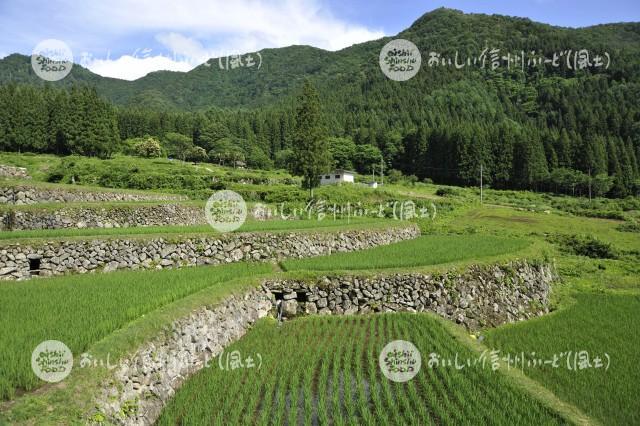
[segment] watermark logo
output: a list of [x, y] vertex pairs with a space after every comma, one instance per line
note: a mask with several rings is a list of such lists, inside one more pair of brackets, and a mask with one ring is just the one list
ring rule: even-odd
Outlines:
[[[248, 53], [244, 55], [230, 55], [223, 57], [218, 58], [218, 63], [219, 69], [228, 71], [229, 69], [233, 70], [239, 68], [251, 68], [255, 67], [256, 71], [260, 69], [262, 64], [262, 56], [260, 52], [255, 52], [256, 58], [253, 53]], [[211, 65], [209, 61], [204, 63], [205, 66], [210, 67]]]
[[405, 81], [410, 79], [416, 75], [420, 68], [421, 64], [421, 56], [420, 52], [415, 44], [407, 40], [401, 39], [395, 39], [386, 44], [381, 50], [379, 58], [379, 64], [382, 71], [388, 78], [397, 81]]
[[419, 371], [421, 367], [421, 355], [418, 349], [411, 342], [403, 340], [396, 340], [387, 344], [380, 353], [379, 360], [379, 365], [382, 372], [387, 379], [397, 382], [406, 382], [412, 379]]
[[234, 191], [226, 190], [218, 191], [211, 196], [208, 200], [205, 207], [205, 215], [208, 222], [213, 228], [220, 232], [231, 232], [239, 228], [245, 222], [247, 215], [247, 206], [242, 196]]
[[565, 368], [570, 371], [579, 371], [587, 369], [600, 369], [608, 371], [611, 361], [610, 355], [606, 352], [602, 354], [590, 353], [585, 350], [565, 351], [548, 355], [539, 355], [534, 352], [527, 353], [523, 352], [513, 354], [509, 353], [501, 354], [500, 350], [493, 349], [483, 351], [480, 355], [474, 358], [461, 358], [457, 352], [454, 357], [445, 357], [437, 353], [430, 353], [426, 364], [429, 369], [444, 368], [449, 368], [457, 370], [462, 370], [466, 368], [489, 368], [495, 371], [505, 365], [507, 370], [514, 368], [523, 370], [534, 368]]
[[288, 206], [285, 202], [272, 206], [256, 203], [251, 211], [252, 216], [257, 220], [267, 220], [273, 218], [278, 218], [284, 220], [315, 219], [319, 221], [358, 218], [388, 218], [396, 220], [427, 219], [435, 220], [437, 213], [437, 206], [432, 202], [428, 204], [421, 203], [419, 204], [411, 200], [399, 201], [395, 200], [371, 205], [364, 205], [360, 202], [340, 204], [328, 202], [322, 199], [313, 199], [303, 206], [294, 205]]
[[[236, 350], [226, 353], [226, 357], [223, 349], [218, 358], [218, 365], [221, 371], [222, 370], [230, 371], [238, 369], [251, 369], [255, 368], [259, 370], [262, 365], [262, 356], [259, 352], [252, 355], [243, 356], [240, 351]], [[208, 360], [205, 367], [209, 367]]]
[[48, 39], [41, 42], [33, 49], [31, 57], [31, 64], [34, 71], [41, 79], [48, 81], [57, 81], [66, 77], [71, 71], [73, 64], [73, 56], [70, 47], [62, 41], [54, 39]]
[[62, 342], [55, 340], [49, 340], [40, 343], [32, 352], [31, 363], [33, 372], [42, 380], [52, 383], [56, 383], [61, 381], [69, 375], [73, 367], [73, 355], [69, 348]]
[[264, 221], [272, 218], [273, 216], [271, 209], [266, 205], [262, 203], [256, 203], [253, 208], [251, 212], [253, 218], [260, 221]]
[[600, 68], [608, 69], [611, 63], [611, 55], [607, 52], [592, 52], [586, 49], [575, 50], [569, 49], [554, 52], [548, 56], [541, 52], [532, 51], [504, 52], [497, 48], [486, 47], [479, 55], [464, 55], [456, 51], [454, 56], [447, 56], [435, 51], [430, 51], [425, 64], [429, 67], [445, 67], [454, 68], [458, 70], [475, 67], [482, 69], [488, 69], [495, 70], [504, 66], [507, 70], [519, 68], [523, 72], [531, 68], [549, 66], [554, 68], [565, 67], [570, 70], [581, 70], [589, 68], [595, 69]]

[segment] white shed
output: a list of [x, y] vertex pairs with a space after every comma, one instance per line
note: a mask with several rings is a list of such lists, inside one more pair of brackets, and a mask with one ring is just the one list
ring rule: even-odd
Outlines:
[[340, 183], [354, 183], [354, 178], [355, 172], [339, 169], [337, 169], [330, 173], [325, 174], [320, 176], [320, 185], [326, 185]]

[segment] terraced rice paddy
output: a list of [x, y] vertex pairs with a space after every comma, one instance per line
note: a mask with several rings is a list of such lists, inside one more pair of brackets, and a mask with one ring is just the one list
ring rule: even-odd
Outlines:
[[31, 369], [31, 352], [41, 341], [54, 339], [65, 342], [75, 356], [83, 352], [92, 344], [142, 316], [205, 288], [214, 287], [216, 294], [225, 295], [248, 288], [248, 280], [238, 283], [235, 278], [254, 276], [271, 271], [271, 265], [238, 263], [214, 267], [189, 268], [158, 273], [154, 271], [132, 271], [60, 277], [43, 280], [35, 280], [24, 282], [4, 282], [0, 287], [0, 374], [0, 399], [13, 397], [17, 389], [30, 390], [42, 384]]
[[[423, 314], [386, 314], [374, 316], [310, 317], [291, 321], [279, 326], [273, 321], [263, 320], [242, 339], [228, 348], [222, 357], [224, 367], [226, 354], [238, 351], [241, 359], [251, 356], [257, 364], [252, 368], [221, 369], [217, 359], [184, 384], [164, 411], [159, 421], [160, 425], [191, 424], [290, 424], [381, 424], [385, 425], [406, 424], [474, 424], [535, 425], [564, 423], [562, 419], [534, 399], [512, 387], [504, 376], [491, 370], [490, 366], [466, 368], [458, 371], [455, 367], [428, 367], [429, 353], [435, 353], [444, 358], [475, 359], [479, 356], [452, 338], [438, 320]], [[411, 341], [422, 353], [422, 368], [412, 380], [404, 383], [392, 382], [382, 375], [378, 362], [380, 352], [387, 343], [399, 339]], [[258, 353], [263, 361], [258, 369]]]
[[345, 253], [338, 253], [333, 255], [315, 258], [288, 260], [281, 263], [286, 270], [358, 270], [425, 266], [451, 262], [467, 259], [478, 259], [501, 254], [517, 252], [528, 246], [530, 242], [523, 238], [507, 238], [483, 235], [426, 235], [416, 239], [362, 251]]
[[[567, 369], [565, 361], [557, 367], [548, 366], [524, 368], [525, 373], [554, 392], [559, 397], [577, 406], [585, 412], [606, 424], [619, 425], [640, 424], [640, 370], [638, 366], [638, 349], [640, 345], [640, 294], [614, 294], [593, 293], [575, 295], [576, 303], [549, 316], [529, 321], [488, 330], [488, 344], [504, 353], [518, 354], [525, 353], [528, 359], [533, 351], [542, 359], [550, 359], [561, 353], [586, 351], [591, 367], [579, 370]], [[607, 362], [604, 353], [610, 356], [610, 369], [594, 368], [594, 357], [602, 357], [603, 365]]]
[[[96, 237], [100, 236], [111, 237], [134, 236], [162, 236], [174, 234], [219, 234], [216, 230], [206, 223], [205, 225], [178, 226], [158, 226], [111, 228], [75, 228], [53, 229], [25, 230], [9, 231], [0, 233], [0, 241], [7, 244], [19, 239], [41, 239], [83, 237]], [[236, 232], [265, 232], [315, 230], [353, 229], [362, 228], [370, 229], [385, 226], [391, 226], [402, 222], [374, 218], [354, 218], [350, 219], [326, 219], [322, 221], [312, 220], [282, 220], [278, 219], [261, 221], [249, 218]]]

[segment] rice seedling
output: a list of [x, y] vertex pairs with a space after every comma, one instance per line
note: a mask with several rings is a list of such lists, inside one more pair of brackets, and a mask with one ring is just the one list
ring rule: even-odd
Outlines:
[[228, 294], [242, 288], [232, 279], [269, 272], [272, 268], [266, 264], [251, 264], [240, 263], [211, 267], [193, 268], [165, 271], [129, 271], [106, 274], [74, 275], [22, 282], [8, 282], [0, 284], [0, 325], [0, 357], [2, 364], [0, 371], [0, 399], [12, 398], [18, 390], [29, 390], [43, 384], [31, 370], [31, 353], [40, 342], [47, 340], [58, 340], [64, 342], [76, 356], [87, 350], [89, 346], [147, 313], [208, 287], [218, 286], [219, 294]]
[[[220, 421], [230, 421], [228, 414], [240, 405], [252, 414], [236, 419], [241, 424], [484, 424], [553, 424], [566, 423], [557, 414], [527, 394], [513, 387], [500, 373], [479, 367], [460, 370], [449, 367], [429, 367], [429, 353], [437, 353], [444, 357], [457, 355], [462, 359], [476, 354], [453, 339], [439, 322], [426, 314], [385, 314], [375, 316], [309, 317], [290, 321], [280, 326], [271, 320], [262, 320], [242, 339], [227, 349], [244, 355], [260, 353], [263, 360], [262, 368], [222, 370], [215, 365], [201, 371], [186, 382], [163, 412], [157, 424], [214, 424]], [[387, 343], [398, 339], [409, 340], [415, 344], [422, 356], [422, 368], [412, 380], [402, 383], [389, 381], [382, 373], [377, 362], [380, 352]], [[210, 395], [206, 400], [193, 404], [193, 395]], [[255, 400], [263, 401], [256, 407]], [[247, 381], [253, 385], [241, 385]]]
[[467, 259], [478, 259], [521, 250], [531, 244], [528, 240], [520, 238], [511, 238], [481, 235], [426, 235], [416, 239], [360, 251], [345, 253], [338, 253], [328, 256], [305, 259], [292, 259], [281, 262], [285, 270], [359, 270], [425, 266], [451, 262]]
[[[488, 344], [506, 354], [525, 354], [529, 360], [534, 352], [537, 358], [548, 360], [562, 353], [585, 351], [592, 367], [576, 370], [567, 368], [565, 359], [556, 367], [549, 365], [524, 368], [524, 372], [550, 389], [559, 397], [576, 405], [586, 413], [608, 424], [640, 424], [640, 412], [638, 402], [640, 391], [640, 371], [637, 364], [637, 350], [640, 346], [640, 294], [575, 293], [575, 303], [551, 315], [522, 323], [507, 325], [487, 332]], [[610, 356], [610, 369], [593, 368], [596, 355], [606, 364], [605, 353]]]

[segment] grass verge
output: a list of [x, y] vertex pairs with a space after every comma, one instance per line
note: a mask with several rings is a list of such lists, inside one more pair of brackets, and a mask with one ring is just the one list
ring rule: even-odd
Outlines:
[[[194, 225], [192, 226], [162, 226], [111, 228], [53, 229], [0, 232], [0, 240], [5, 244], [17, 242], [31, 242], [43, 240], [78, 238], [83, 239], [97, 237], [122, 238], [133, 237], [157, 237], [173, 235], [188, 235], [197, 236], [222, 235], [209, 225]], [[331, 231], [338, 229], [348, 230], [376, 228], [407, 224], [407, 222], [394, 221], [382, 219], [368, 218], [325, 220], [320, 221], [312, 220], [271, 220], [261, 221], [249, 219], [235, 232], [273, 232], [326, 230]]]

